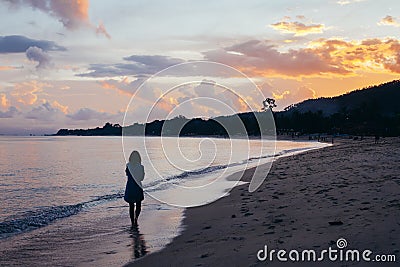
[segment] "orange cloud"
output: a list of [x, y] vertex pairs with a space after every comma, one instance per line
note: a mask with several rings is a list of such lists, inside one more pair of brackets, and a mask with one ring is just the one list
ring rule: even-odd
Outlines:
[[304, 23], [298, 22], [292, 22], [282, 21], [269, 25], [274, 29], [284, 33], [294, 33], [296, 37], [297, 36], [302, 36], [310, 34], [322, 33], [325, 29], [325, 25], [323, 24], [315, 24], [305, 25]]
[[387, 16], [381, 19], [378, 23], [378, 25], [384, 25], [391, 26], [400, 27], [400, 24], [395, 17], [388, 15]]
[[106, 80], [104, 80], [100, 82], [102, 87], [102, 88], [107, 89], [115, 89], [115, 90], [119, 88], [116, 85], [112, 84]]
[[8, 0], [9, 4], [14, 7], [24, 6], [28, 6], [33, 9], [37, 9], [49, 15], [58, 19], [66, 28], [70, 29], [74, 29], [78, 28], [84, 24], [88, 24], [89, 20], [88, 12], [89, 6], [89, 0], [59, 0], [55, 1], [51, 0]]
[[244, 112], [252, 109], [251, 108], [249, 105], [248, 100], [249, 99], [243, 99], [240, 97], [237, 98], [240, 105], [239, 108], [240, 112]]
[[42, 92], [44, 87], [50, 87], [50, 85], [45, 83], [39, 82], [34, 80], [32, 81], [18, 83], [14, 85], [14, 89], [10, 92], [10, 94], [15, 100], [15, 101], [24, 105], [31, 105], [35, 103], [38, 99], [38, 93]]
[[[331, 64], [325, 61], [323, 57], [311, 49], [300, 49], [296, 50], [292, 49], [286, 52], [278, 51], [277, 47], [267, 41], [252, 40], [247, 42], [238, 44], [227, 48], [209, 51], [204, 53], [205, 59], [223, 63], [234, 67], [250, 76], [301, 76], [322, 75], [328, 73], [344, 75], [350, 73], [347, 70]], [[233, 51], [241, 53], [243, 55], [237, 55], [226, 52]]]
[[284, 92], [280, 94], [278, 93], [272, 92], [272, 97], [273, 95], [274, 99], [279, 100], [284, 99], [286, 95], [290, 95], [290, 91], [287, 90], [285, 91]]
[[95, 29], [97, 34], [102, 34], [109, 38], [110, 36], [101, 22], [97, 27], [92, 25], [89, 19], [89, 0], [40, 0], [42, 1], [34, 0], [9, 0], [9, 4], [13, 6], [19, 6], [23, 5], [28, 6], [34, 9], [38, 9], [47, 14], [58, 19], [62, 23], [64, 27], [70, 30], [74, 30], [83, 27], [90, 27]]
[[132, 96], [132, 92], [129, 92], [129, 87], [126, 83], [125, 80], [121, 81], [112, 80], [112, 79], [110, 80], [106, 80], [100, 81], [102, 88], [107, 89], [116, 90], [119, 94]]
[[360, 70], [374, 72], [379, 71], [383, 72], [387, 71], [391, 72], [400, 73], [400, 54], [397, 52], [400, 51], [400, 42], [395, 39], [389, 39], [383, 40], [375, 38], [376, 39], [368, 39], [361, 41], [346, 41], [334, 39], [322, 39], [312, 42], [309, 49], [328, 62], [353, 73]]
[[169, 113], [174, 109], [175, 105], [171, 104], [170, 101], [167, 100], [163, 98], [159, 100], [154, 107], [155, 109], [159, 109], [165, 111], [167, 113]]
[[63, 112], [64, 114], [68, 114], [68, 106], [65, 106], [59, 103], [59, 102], [55, 100], [54, 102], [53, 100], [53, 106]]
[[[314, 89], [311, 88], [302, 81], [286, 80], [282, 79], [278, 79], [270, 82], [266, 81], [264, 84], [260, 85], [261, 89], [265, 95], [265, 96], [274, 98], [276, 101], [278, 111], [279, 110], [282, 110], [287, 106], [291, 104], [300, 102], [306, 99], [316, 98], [317, 94]], [[326, 81], [327, 84], [331, 81]]]
[[9, 102], [6, 96], [7, 95], [3, 93], [1, 94], [0, 95], [0, 102], [1, 106], [7, 108], [9, 106]]
[[115, 90], [121, 95], [126, 95], [131, 96], [135, 93], [136, 93], [139, 87], [144, 83], [145, 79], [146, 78], [138, 78], [135, 80], [131, 81], [127, 78], [129, 77], [125, 77], [121, 80], [112, 79], [100, 81], [98, 82], [101, 84], [102, 88], [107, 89]]
[[109, 33], [107, 31], [103, 23], [101, 22], [100, 22], [96, 29], [96, 33], [98, 34], [102, 34], [103, 35], [109, 39], [111, 39], [111, 37]]
[[11, 66], [0, 66], [0, 71], [8, 70], [12, 70], [17, 69], [15, 67]]
[[[344, 76], [355, 75], [359, 71], [373, 72], [400, 73], [400, 44], [398, 40], [394, 39], [368, 39], [360, 41], [347, 41], [336, 39], [319, 39], [310, 43], [308, 47], [297, 49], [290, 49], [285, 52], [278, 51], [277, 47], [267, 41], [263, 41], [253, 40], [222, 49], [209, 51], [204, 53], [206, 59], [223, 63], [234, 67], [250, 76], [282, 76], [286, 77], [319, 76]], [[233, 51], [238, 53], [233, 54], [226, 51]]]

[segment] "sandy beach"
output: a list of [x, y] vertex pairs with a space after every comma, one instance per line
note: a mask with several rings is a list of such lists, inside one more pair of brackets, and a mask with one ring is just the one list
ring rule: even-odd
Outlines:
[[[300, 250], [313, 249], [318, 252], [329, 247], [336, 248], [336, 243], [339, 238], [344, 238], [347, 242], [346, 249], [371, 250], [373, 255], [394, 254], [398, 265], [400, 254], [400, 138], [383, 138], [378, 145], [370, 137], [361, 141], [345, 140], [337, 140], [333, 146], [279, 159], [273, 165], [267, 179], [256, 192], [249, 193], [247, 185], [238, 186], [231, 191], [230, 195], [209, 205], [186, 209], [183, 223], [185, 230], [163, 250], [148, 255], [128, 265], [131, 266], [281, 266], [313, 265], [309, 262], [279, 262], [275, 256], [272, 262], [258, 260], [256, 253], [267, 245], [269, 249]], [[366, 262], [329, 261], [325, 259], [322, 266], [366, 266]], [[396, 263], [384, 263], [370, 262], [367, 266], [397, 266]], [[253, 169], [245, 171], [243, 179], [248, 181]], [[233, 176], [229, 179], [239, 179]]]

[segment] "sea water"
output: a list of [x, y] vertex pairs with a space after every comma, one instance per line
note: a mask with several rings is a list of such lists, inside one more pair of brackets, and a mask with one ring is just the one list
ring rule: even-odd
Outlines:
[[[179, 233], [184, 207], [208, 203], [222, 196], [235, 185], [225, 179], [229, 174], [270, 161], [277, 155], [283, 156], [325, 146], [316, 142], [303, 142], [237, 139], [197, 138], [125, 137], [122, 143], [121, 137], [52, 137], [0, 137], [0, 245], [0, 257], [10, 263], [19, 258], [21, 264], [30, 264], [36, 262], [38, 253], [45, 255], [42, 261], [50, 265], [76, 265], [77, 263], [122, 264], [151, 252], [161, 249]], [[137, 150], [141, 153], [146, 175], [143, 184], [145, 194], [139, 228], [133, 232], [128, 228], [129, 222], [127, 205], [123, 200], [123, 194], [126, 181], [125, 170], [126, 161], [132, 150]], [[208, 185], [212, 185], [206, 195], [197, 188], [203, 188]], [[124, 252], [119, 242], [128, 242]], [[23, 258], [14, 256], [21, 252], [25, 253]], [[181, 188], [190, 189], [189, 194]], [[107, 240], [114, 240], [109, 245]]]

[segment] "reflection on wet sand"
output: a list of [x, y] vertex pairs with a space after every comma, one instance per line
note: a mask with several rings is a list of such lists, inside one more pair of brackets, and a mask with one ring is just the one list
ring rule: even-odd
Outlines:
[[128, 236], [132, 238], [133, 255], [132, 260], [138, 259], [139, 258], [145, 256], [148, 252], [146, 245], [145, 238], [144, 240], [143, 234], [140, 233], [139, 228], [137, 225], [131, 227], [129, 233], [130, 231], [130, 236]]

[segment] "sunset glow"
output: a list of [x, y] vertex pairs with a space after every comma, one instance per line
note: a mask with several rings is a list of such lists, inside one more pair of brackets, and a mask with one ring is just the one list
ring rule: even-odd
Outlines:
[[[0, 134], [54, 133], [58, 128], [86, 128], [102, 125], [107, 121], [114, 123], [122, 123], [124, 112], [132, 96], [143, 82], [152, 75], [170, 66], [195, 60], [206, 60], [226, 64], [244, 73], [256, 84], [265, 96], [276, 98], [278, 110], [283, 110], [286, 106], [310, 98], [340, 95], [352, 90], [400, 78], [400, 43], [399, 39], [400, 7], [396, 1], [388, 1], [384, 4], [372, 1], [328, 1], [319, 4], [312, 2], [297, 4], [291, 1], [271, 2], [261, 1], [204, 3], [166, 2], [127, 1], [115, 2], [103, 0], [94, 1], [4, 0], [0, 2]], [[170, 111], [189, 98], [203, 96], [198, 89], [188, 94], [171, 95], [159, 102], [160, 110]], [[160, 95], [160, 88], [149, 89], [137, 95], [138, 102], [133, 104], [132, 111], [152, 106], [152, 97]], [[211, 117], [217, 115], [212, 107], [191, 105], [192, 110], [187, 114], [200, 117]], [[231, 100], [238, 111], [245, 111], [249, 108], [241, 99]], [[249, 91], [246, 101], [260, 105], [262, 100]], [[223, 74], [215, 73], [216, 79]], [[142, 117], [138, 115], [137, 120], [141, 121]]]

